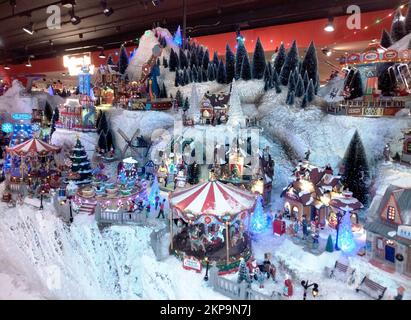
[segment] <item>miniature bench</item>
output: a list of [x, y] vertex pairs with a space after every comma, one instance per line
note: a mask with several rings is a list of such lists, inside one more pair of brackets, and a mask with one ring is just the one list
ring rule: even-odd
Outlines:
[[368, 295], [376, 300], [381, 300], [387, 288], [382, 286], [374, 281], [365, 276], [356, 290], [357, 292], [361, 291]]
[[325, 271], [327, 276], [330, 278], [334, 278], [341, 281], [345, 282], [349, 284], [353, 284], [355, 281], [355, 269], [350, 267], [349, 266], [342, 263], [337, 260], [333, 268], [325, 267]]

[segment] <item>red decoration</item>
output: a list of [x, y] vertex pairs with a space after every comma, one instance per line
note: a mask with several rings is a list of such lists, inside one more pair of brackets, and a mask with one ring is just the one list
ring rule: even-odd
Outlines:
[[275, 219], [273, 223], [273, 233], [280, 236], [286, 233], [286, 225], [285, 221], [279, 219]]

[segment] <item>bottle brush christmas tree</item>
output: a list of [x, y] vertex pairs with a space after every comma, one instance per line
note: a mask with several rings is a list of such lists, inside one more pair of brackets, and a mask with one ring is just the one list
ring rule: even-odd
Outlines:
[[91, 183], [91, 179], [92, 173], [91, 165], [84, 147], [81, 143], [80, 139], [78, 137], [75, 145], [71, 152], [70, 159], [72, 163], [71, 166], [71, 171], [79, 174], [80, 178], [75, 182], [78, 184], [82, 184]]
[[249, 272], [246, 265], [244, 258], [241, 258], [239, 266], [237, 283], [240, 283], [244, 281], [248, 282], [249, 284], [250, 280]]
[[325, 251], [329, 252], [333, 252], [334, 250], [334, 246], [333, 241], [331, 235], [329, 235], [327, 241]]
[[262, 203], [263, 200], [261, 196], [259, 196], [253, 213], [251, 217], [250, 229], [252, 233], [259, 233], [265, 230], [267, 226], [267, 216], [264, 212], [263, 208]]

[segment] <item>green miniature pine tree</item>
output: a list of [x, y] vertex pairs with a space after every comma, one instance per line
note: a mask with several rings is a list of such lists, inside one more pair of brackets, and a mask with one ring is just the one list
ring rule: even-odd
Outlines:
[[76, 144], [71, 152], [70, 159], [72, 162], [71, 171], [79, 174], [81, 178], [76, 181], [77, 184], [81, 184], [90, 183], [92, 174], [91, 165], [84, 147], [81, 143], [80, 139], [78, 137]]
[[334, 245], [331, 235], [329, 235], [327, 241], [325, 251], [329, 252], [333, 252], [334, 250]]
[[250, 282], [250, 278], [248, 269], [247, 268], [246, 263], [244, 259], [245, 258], [241, 258], [239, 266], [238, 275], [238, 277], [237, 282], [240, 283], [243, 281]]

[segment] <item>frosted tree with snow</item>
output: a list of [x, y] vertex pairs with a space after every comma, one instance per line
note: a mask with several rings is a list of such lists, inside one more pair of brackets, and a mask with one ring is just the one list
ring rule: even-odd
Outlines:
[[221, 59], [218, 66], [217, 75], [217, 82], [221, 84], [227, 83], [226, 82], [226, 71], [225, 66], [222, 60]]
[[315, 91], [312, 78], [311, 80], [310, 78], [307, 89], [306, 90], [307, 102], [312, 102], [314, 100], [315, 96]]
[[298, 60], [299, 62], [298, 51], [296, 41], [293, 41], [293, 43], [285, 59], [280, 75], [280, 81], [282, 85], [286, 86], [288, 83], [289, 77], [292, 72], [298, 67]]
[[193, 118], [195, 118], [199, 116], [200, 114], [200, 100], [199, 98], [197, 89], [196, 84], [193, 84], [191, 88], [191, 93], [189, 103], [190, 107], [188, 110], [187, 115], [188, 115]]
[[253, 213], [251, 216], [250, 227], [250, 231], [253, 233], [260, 233], [266, 229], [268, 224], [267, 217], [266, 213], [264, 211], [263, 206], [262, 204], [263, 200], [261, 196], [259, 196], [256, 202], [256, 205]]
[[208, 49], [206, 50], [205, 50], [202, 60], [202, 65], [204, 70], [207, 70], [208, 66], [210, 62], [209, 53]]
[[244, 259], [245, 258], [241, 258], [240, 261], [238, 272], [238, 275], [237, 282], [240, 283], [244, 281], [248, 283], [251, 282], [251, 281], [248, 268]]
[[231, 94], [230, 92], [229, 108], [227, 125], [231, 126], [232, 127], [245, 127], [245, 118], [242, 109], [240, 97], [240, 94], [238, 86], [235, 80], [233, 80], [232, 85]]
[[127, 51], [124, 45], [122, 45], [120, 49], [120, 55], [118, 65], [120, 74], [125, 74], [126, 70], [128, 66], [128, 61], [129, 57], [128, 56]]
[[355, 250], [356, 246], [352, 230], [351, 215], [349, 210], [348, 210], [344, 213], [343, 217], [339, 218], [340, 220], [337, 227], [337, 229], [336, 250], [340, 250], [344, 252], [345, 253], [351, 253]]
[[311, 41], [301, 65], [301, 74], [305, 74], [306, 71], [310, 80], [311, 78], [313, 81], [314, 88], [318, 87], [320, 85], [317, 83], [318, 73], [318, 62], [317, 55], [315, 47], [314, 42]]
[[179, 25], [175, 33], [173, 40], [175, 44], [181, 47], [183, 43], [182, 35], [181, 33], [181, 29]]
[[262, 79], [264, 74], [264, 71], [266, 67], [265, 53], [260, 40], [258, 37], [257, 40], [253, 56], [252, 67], [252, 74], [254, 79]]
[[342, 183], [352, 191], [354, 196], [363, 204], [367, 204], [368, 200], [369, 178], [369, 168], [366, 154], [364, 146], [359, 135], [356, 130], [346, 151], [343, 161], [344, 166], [345, 170], [341, 178]]
[[241, 79], [246, 80], [250, 80], [252, 77], [251, 69], [249, 59], [247, 54], [246, 54], [243, 59], [241, 66]]
[[286, 50], [283, 43], [281, 43], [280, 47], [276, 55], [274, 62], [274, 68], [278, 75], [280, 73], [286, 58]]
[[241, 78], [241, 73], [242, 65], [244, 57], [248, 55], [244, 44], [243, 41], [238, 41], [237, 44], [237, 48], [235, 62], [235, 79], [237, 80]]
[[231, 50], [230, 46], [227, 43], [226, 48], [226, 65], [225, 63], [226, 71], [226, 77], [227, 83], [231, 83], [234, 78], [235, 74], [235, 58], [234, 54]]

